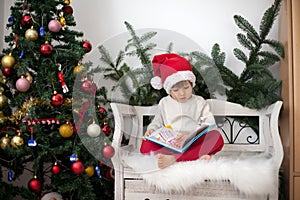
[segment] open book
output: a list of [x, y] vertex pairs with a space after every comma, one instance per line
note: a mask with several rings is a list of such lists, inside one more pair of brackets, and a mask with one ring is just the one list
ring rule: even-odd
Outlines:
[[175, 131], [169, 128], [165, 127], [160, 128], [155, 131], [149, 136], [144, 139], [146, 139], [161, 145], [179, 153], [183, 153], [196, 141], [202, 136], [214, 127], [216, 125], [204, 125], [202, 126], [196, 130], [188, 134], [184, 139], [179, 145], [175, 145], [177, 135], [179, 134]]

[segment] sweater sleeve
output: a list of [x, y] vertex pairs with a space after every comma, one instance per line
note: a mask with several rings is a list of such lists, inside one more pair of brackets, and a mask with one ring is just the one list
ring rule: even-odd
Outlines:
[[153, 119], [149, 125], [148, 124], [147, 130], [151, 129], [155, 130], [159, 128], [163, 127], [163, 121], [161, 109], [161, 105], [159, 105], [155, 115]]
[[208, 102], [205, 101], [204, 105], [203, 106], [202, 113], [201, 111], [200, 123], [198, 124], [206, 124], [211, 125], [216, 123], [215, 120], [215, 119], [211, 111], [210, 104], [209, 106]]

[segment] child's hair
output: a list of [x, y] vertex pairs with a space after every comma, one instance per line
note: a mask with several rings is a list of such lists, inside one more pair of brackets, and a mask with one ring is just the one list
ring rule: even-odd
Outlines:
[[180, 81], [173, 85], [171, 89], [175, 87], [183, 87], [185, 84], [186, 83], [188, 82], [193, 88], [193, 85], [191, 81], [187, 80], [183, 80], [181, 81]]

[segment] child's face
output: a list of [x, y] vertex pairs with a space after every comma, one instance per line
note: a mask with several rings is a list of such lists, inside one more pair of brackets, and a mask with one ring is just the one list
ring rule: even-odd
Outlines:
[[171, 88], [170, 93], [171, 97], [177, 101], [181, 103], [183, 103], [187, 102], [187, 100], [191, 98], [192, 94], [192, 86], [190, 82], [188, 81], [183, 81], [176, 84]]

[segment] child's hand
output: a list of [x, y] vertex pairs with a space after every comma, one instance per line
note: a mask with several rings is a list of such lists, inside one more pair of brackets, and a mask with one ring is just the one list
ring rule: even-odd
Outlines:
[[146, 131], [144, 135], [144, 137], [147, 137], [151, 135], [154, 131], [154, 129], [150, 129]]
[[187, 137], [188, 133], [186, 132], [184, 133], [180, 134], [182, 135], [177, 136], [175, 140], [176, 140], [175, 144], [176, 146], [180, 146], [180, 145], [185, 138]]

